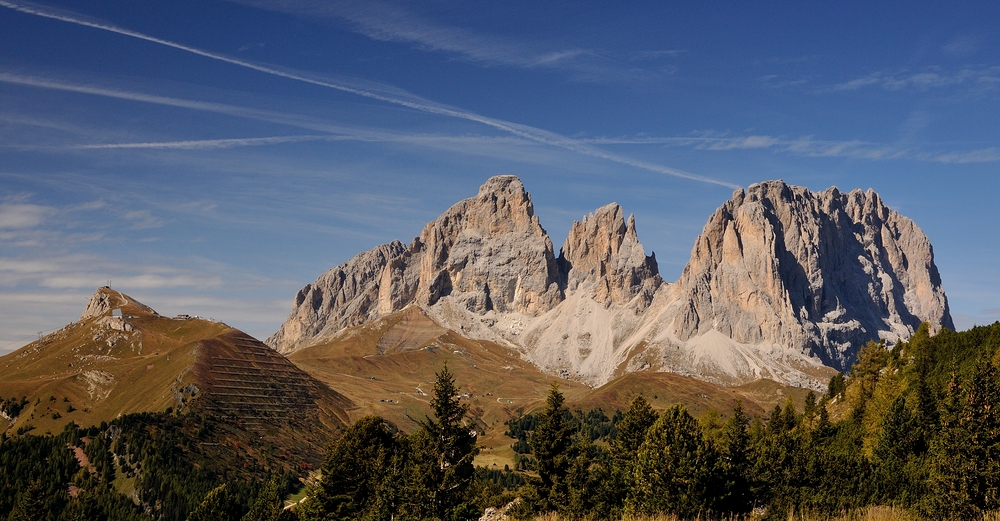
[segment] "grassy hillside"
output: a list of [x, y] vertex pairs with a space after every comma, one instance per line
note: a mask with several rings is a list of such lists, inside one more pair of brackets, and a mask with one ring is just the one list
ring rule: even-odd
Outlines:
[[712, 408], [726, 417], [739, 400], [750, 414], [762, 415], [773, 406], [783, 404], [789, 394], [800, 407], [808, 391], [765, 381], [734, 388], [726, 388], [699, 380], [670, 373], [642, 372], [627, 374], [597, 389], [541, 372], [535, 366], [521, 359], [517, 352], [492, 342], [469, 339], [438, 325], [414, 305], [399, 312], [344, 331], [332, 338], [292, 353], [288, 358], [302, 369], [353, 401], [355, 406], [347, 411], [352, 421], [367, 415], [378, 415], [391, 421], [406, 431], [412, 431], [430, 411], [429, 396], [436, 374], [446, 363], [464, 392], [463, 402], [470, 404], [470, 414], [482, 433], [479, 444], [484, 448], [476, 463], [487, 465], [513, 464], [512, 440], [504, 435], [506, 422], [543, 406], [551, 384], [557, 382], [571, 409], [604, 409], [609, 416], [617, 409], [625, 410], [633, 398], [641, 394], [659, 410], [680, 402], [698, 415]]
[[170, 319], [137, 307], [123, 309], [126, 318], [115, 319], [109, 315], [87, 318], [69, 325], [0, 359], [0, 398], [25, 398], [28, 403], [15, 422], [8, 426], [8, 431], [34, 426], [34, 432], [59, 432], [69, 422], [90, 426], [131, 412], [157, 412], [178, 406], [177, 391], [195, 381], [190, 369], [195, 363], [197, 342], [231, 331], [227, 325], [199, 319]]
[[62, 432], [69, 422], [84, 427], [111, 421], [121, 416], [138, 413], [193, 414], [217, 425], [220, 436], [235, 443], [245, 437], [293, 454], [305, 462], [317, 463], [331, 438], [349, 419], [346, 409], [354, 406], [349, 399], [333, 391], [260, 342], [224, 324], [191, 317], [167, 318], [127, 296], [109, 288], [98, 289], [82, 319], [0, 359], [0, 399], [6, 412], [0, 427], [8, 436]]

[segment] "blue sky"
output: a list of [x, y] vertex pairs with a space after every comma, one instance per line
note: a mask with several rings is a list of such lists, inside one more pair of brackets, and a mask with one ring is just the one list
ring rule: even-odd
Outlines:
[[819, 190], [874, 188], [892, 208], [913, 219], [930, 237], [958, 328], [1000, 320], [1000, 247], [998, 240], [1000, 177], [1000, 7], [995, 3], [832, 3], [631, 2], [626, 9], [604, 2], [503, 2], [496, 6], [447, 0], [428, 2], [269, 0], [178, 2], [29, 2], [0, 0], [0, 351], [10, 350], [77, 319], [93, 290], [107, 282], [165, 314], [187, 313], [216, 318], [263, 339], [286, 318], [296, 290], [360, 251], [397, 238], [407, 242], [451, 204], [472, 194], [492, 174], [517, 174], [531, 193], [541, 221], [559, 248], [573, 220], [612, 200], [634, 215], [646, 252], [655, 251], [665, 280], [676, 280], [706, 219], [738, 187], [773, 178]]

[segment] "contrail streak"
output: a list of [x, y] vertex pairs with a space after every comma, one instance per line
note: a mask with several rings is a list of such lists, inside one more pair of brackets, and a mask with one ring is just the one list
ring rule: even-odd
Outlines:
[[472, 112], [446, 106], [420, 97], [396, 88], [373, 84], [363, 86], [353, 85], [346, 81], [335, 81], [311, 77], [301, 73], [258, 64], [211, 52], [97, 21], [88, 20], [74, 14], [31, 3], [0, 0], [0, 6], [24, 13], [115, 33], [166, 46], [208, 58], [272, 75], [341, 91], [429, 113], [477, 122], [536, 142], [565, 149], [585, 155], [658, 173], [733, 188], [740, 188], [733, 184], [652, 163], [637, 160], [604, 151], [576, 140], [537, 128], [488, 117]]
[[320, 135], [303, 135], [301, 136], [278, 136], [255, 138], [240, 138], [151, 142], [108, 143], [98, 144], [73, 145], [66, 148], [82, 150], [105, 149], [214, 149], [253, 146], [259, 146], [312, 141], [330, 141], [350, 139], [346, 136]]

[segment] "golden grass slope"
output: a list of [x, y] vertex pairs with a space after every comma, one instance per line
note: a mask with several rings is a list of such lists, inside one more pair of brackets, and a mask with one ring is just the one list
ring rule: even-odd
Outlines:
[[[117, 305], [104, 307], [98, 315], [90, 313], [94, 306], [90, 304], [84, 318], [36, 341], [0, 359], [0, 398], [27, 398], [28, 404], [16, 419], [0, 423], [0, 427], [10, 435], [33, 427], [32, 433], [59, 432], [69, 421], [85, 426], [112, 420], [119, 415], [138, 412], [163, 412], [169, 408], [178, 410], [198, 403], [205, 391], [213, 389], [206, 368], [217, 365], [219, 356], [248, 359], [243, 365], [271, 367], [254, 363], [252, 348], [237, 348], [236, 344], [263, 346], [267, 353], [284, 359], [259, 342], [224, 324], [196, 318], [170, 318], [162, 316], [128, 296], [108, 288], [99, 288], [91, 302], [112, 301]], [[351, 406], [350, 401], [315, 382], [310, 396], [319, 404], [317, 412], [331, 430], [348, 419], [343, 408]], [[290, 363], [286, 369], [298, 371]], [[267, 373], [256, 370], [258, 377]]]
[[418, 306], [412, 305], [396, 313], [351, 328], [292, 353], [288, 358], [305, 371], [353, 401], [355, 406], [347, 411], [352, 421], [366, 415], [379, 415], [393, 422], [405, 431], [412, 431], [431, 411], [429, 403], [437, 373], [447, 363], [463, 393], [463, 402], [470, 405], [470, 415], [481, 433], [480, 445], [483, 449], [477, 464], [512, 463], [511, 440], [504, 436], [506, 421], [542, 407], [552, 383], [557, 382], [571, 409], [603, 409], [609, 416], [617, 409], [626, 409], [636, 396], [642, 395], [660, 410], [676, 403], [684, 404], [695, 416], [712, 409], [727, 417], [739, 401], [750, 415], [764, 415], [775, 405], [783, 404], [790, 394], [800, 408], [808, 391], [766, 381], [728, 388], [672, 373], [646, 371], [626, 374], [595, 390], [583, 384], [543, 373], [532, 364], [521, 359], [519, 352], [489, 341], [469, 339], [436, 323]]

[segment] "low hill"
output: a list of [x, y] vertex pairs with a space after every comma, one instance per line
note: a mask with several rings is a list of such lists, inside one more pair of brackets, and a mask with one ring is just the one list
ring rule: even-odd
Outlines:
[[[131, 413], [193, 413], [232, 427], [224, 430], [235, 438], [264, 440], [282, 447], [295, 446], [304, 460], [318, 463], [331, 435], [348, 421], [346, 410], [354, 405], [348, 398], [336, 393], [257, 340], [222, 323], [191, 317], [164, 317], [125, 294], [104, 286], [96, 291], [80, 320], [0, 359], [0, 396], [4, 417], [0, 422], [0, 428], [9, 435], [28, 433], [59, 432], [70, 422], [82, 426], [97, 425]], [[299, 438], [309, 440], [301, 445]]]
[[676, 403], [684, 404], [693, 416], [698, 416], [711, 409], [727, 417], [739, 402], [745, 411], [750, 416], [763, 416], [776, 405], [783, 405], [790, 395], [798, 408], [802, 407], [809, 390], [787, 386], [770, 380], [762, 380], [736, 387], [723, 387], [690, 377], [671, 373], [643, 371], [627, 374], [591, 391], [574, 402], [573, 407], [585, 410], [602, 408], [606, 411], [627, 409], [632, 400], [641, 395], [656, 409], [665, 409]]

